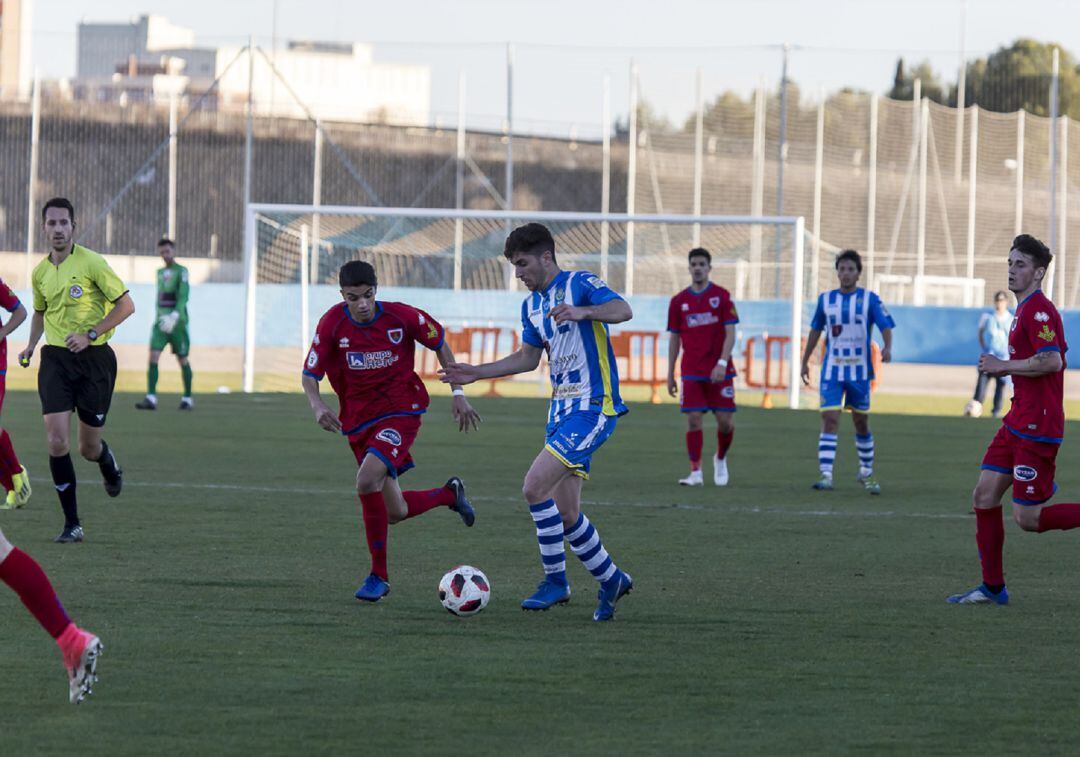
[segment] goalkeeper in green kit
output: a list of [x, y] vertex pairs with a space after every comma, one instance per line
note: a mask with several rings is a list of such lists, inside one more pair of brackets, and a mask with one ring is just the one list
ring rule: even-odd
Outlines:
[[189, 293], [188, 270], [175, 261], [175, 244], [171, 239], [163, 238], [157, 243], [157, 251], [166, 265], [157, 271], [157, 317], [151, 333], [148, 375], [148, 389], [145, 399], [135, 404], [137, 409], [155, 410], [157, 406], [156, 387], [158, 379], [158, 362], [166, 345], [170, 345], [180, 365], [183, 382], [183, 395], [178, 409], [189, 411], [193, 409], [192, 390], [192, 371], [188, 357], [190, 345], [187, 308]]

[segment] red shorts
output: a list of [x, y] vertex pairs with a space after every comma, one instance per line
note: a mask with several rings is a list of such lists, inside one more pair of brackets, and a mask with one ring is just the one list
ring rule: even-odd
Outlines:
[[420, 415], [400, 415], [381, 419], [351, 436], [349, 442], [359, 466], [369, 452], [379, 458], [386, 466], [390, 476], [394, 478], [415, 466], [410, 449], [416, 438], [421, 425]]
[[1040, 505], [1049, 500], [1057, 489], [1054, 479], [1056, 467], [1056, 457], [1060, 444], [1032, 441], [1018, 436], [1003, 425], [990, 443], [982, 462], [982, 469], [1013, 476], [1013, 502], [1020, 505]]
[[712, 411], [729, 412], [735, 412], [735, 394], [733, 376], [722, 382], [682, 380], [681, 410], [683, 413]]

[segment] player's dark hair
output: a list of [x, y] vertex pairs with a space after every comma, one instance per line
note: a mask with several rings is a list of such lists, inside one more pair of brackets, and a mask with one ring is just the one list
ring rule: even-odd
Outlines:
[[837, 270], [842, 261], [849, 260], [853, 262], [860, 273], [862, 272], [862, 262], [861, 257], [858, 252], [852, 249], [847, 249], [842, 251], [837, 255], [834, 266]]
[[704, 248], [698, 247], [690, 250], [688, 254], [688, 261], [692, 261], [696, 257], [703, 257], [711, 266], [711, 254]]
[[1037, 267], [1048, 268], [1053, 258], [1053, 255], [1045, 244], [1040, 240], [1028, 234], [1022, 234], [1014, 238], [1012, 244], [1012, 248], [1030, 257]]
[[994, 301], [1003, 300], [1008, 300], [1008, 293], [1004, 290], [1000, 290], [995, 293], [993, 297]]
[[41, 212], [42, 222], [45, 223], [47, 210], [51, 208], [58, 208], [67, 209], [70, 219], [74, 224], [75, 218], [75, 213], [73, 205], [67, 198], [61, 197], [55, 197], [48, 200], [43, 207]]
[[377, 278], [375, 270], [371, 264], [364, 261], [351, 261], [344, 264], [339, 271], [339, 286], [342, 288], [369, 285], [373, 287], [377, 287]]
[[175, 248], [175, 242], [171, 239], [167, 237], [161, 237], [157, 243], [157, 247], [161, 247], [167, 245]]
[[528, 223], [514, 229], [507, 237], [504, 248], [504, 257], [510, 259], [517, 253], [525, 253], [539, 256], [545, 252], [551, 252], [553, 262], [556, 258], [554, 238], [547, 227], [539, 223]]

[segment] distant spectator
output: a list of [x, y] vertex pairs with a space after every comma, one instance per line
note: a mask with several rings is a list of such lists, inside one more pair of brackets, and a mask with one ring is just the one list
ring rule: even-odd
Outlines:
[[[1013, 314], [1009, 309], [1009, 297], [1006, 291], [997, 291], [994, 296], [995, 311], [983, 313], [978, 326], [978, 338], [982, 354], [990, 354], [1002, 360], [1009, 360], [1008, 340]], [[1011, 385], [1011, 377], [1007, 375], [993, 377], [979, 370], [973, 398], [965, 408], [965, 415], [979, 417], [982, 413], [983, 407], [982, 403], [991, 377], [995, 382], [995, 387], [992, 410], [993, 417], [1000, 417], [1006, 385]]]

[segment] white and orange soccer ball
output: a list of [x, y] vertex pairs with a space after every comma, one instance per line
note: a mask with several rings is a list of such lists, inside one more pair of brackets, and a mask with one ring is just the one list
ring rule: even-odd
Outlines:
[[967, 402], [964, 409], [964, 416], [979, 418], [982, 415], [983, 407], [979, 401], [972, 399]]
[[478, 614], [487, 606], [491, 595], [490, 582], [482, 571], [472, 566], [462, 565], [452, 569], [443, 576], [439, 584], [438, 593], [440, 601], [446, 610], [457, 616], [466, 617]]

